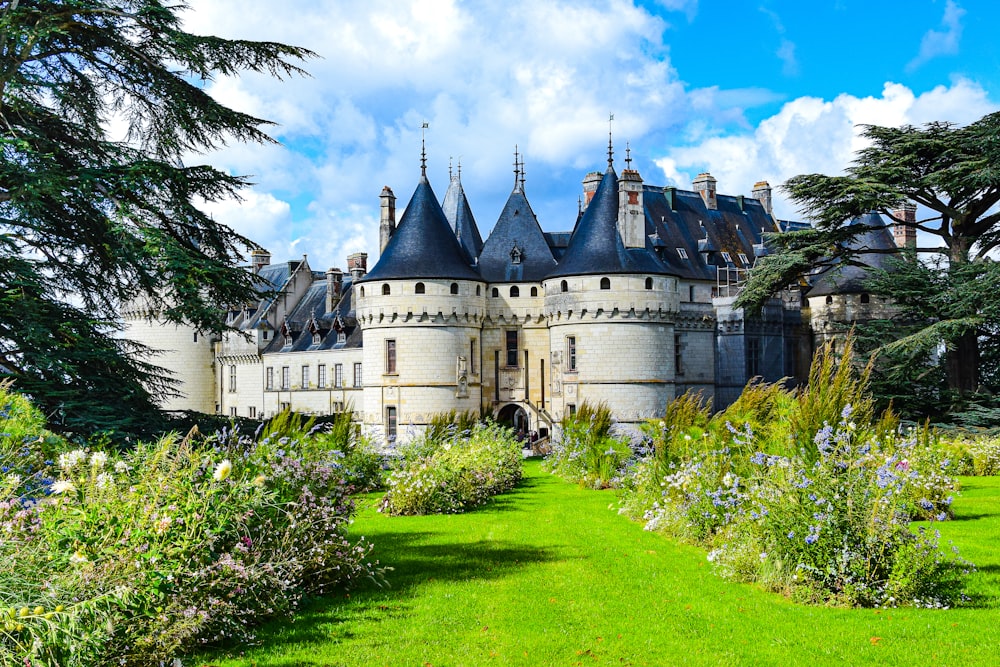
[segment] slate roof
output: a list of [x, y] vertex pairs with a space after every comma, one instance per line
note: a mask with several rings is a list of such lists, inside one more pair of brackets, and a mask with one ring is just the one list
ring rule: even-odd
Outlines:
[[480, 253], [478, 267], [483, 279], [489, 282], [538, 282], [557, 265], [549, 244], [520, 185], [516, 185]]
[[[865, 292], [864, 282], [867, 278], [870, 269], [860, 266], [837, 264], [810, 277], [812, 286], [807, 295], [811, 297]], [[863, 225], [873, 228], [855, 237], [850, 246], [855, 249], [895, 250], [896, 246], [890, 229], [878, 213], [870, 212], [851, 221], [850, 226]], [[877, 269], [892, 270], [887, 261], [891, 254], [866, 254], [855, 258], [868, 267]]]
[[262, 266], [256, 275], [256, 280], [261, 299], [246, 319], [237, 326], [244, 330], [249, 330], [258, 327], [271, 306], [283, 291], [294, 272], [301, 266], [303, 260], [293, 260], [286, 262]]
[[650, 243], [644, 248], [625, 249], [618, 230], [618, 178], [610, 163], [598, 188], [578, 224], [563, 256], [556, 268], [547, 274], [546, 278], [592, 274], [675, 274], [658, 259]]
[[[748, 269], [752, 266], [755, 258], [763, 249], [763, 234], [778, 232], [773, 221], [759, 201], [751, 197], [716, 195], [717, 209], [709, 209], [698, 192], [646, 185], [643, 195], [648, 233], [653, 234], [653, 242], [661, 259], [675, 274], [687, 279], [715, 281], [718, 268]], [[722, 253], [728, 253], [728, 262]], [[745, 263], [739, 254], [746, 256]]]
[[[361, 340], [353, 305], [353, 287], [348, 274], [342, 284], [340, 300], [334, 306], [333, 311], [326, 312], [327, 281], [325, 275], [314, 272], [314, 281], [305, 294], [286, 317], [284, 322], [278, 323], [278, 332], [266, 349], [266, 353], [336, 349], [348, 347], [360, 347]], [[339, 342], [339, 335], [343, 331], [346, 335], [346, 342]], [[313, 333], [319, 334], [320, 339], [318, 343], [314, 342]], [[286, 332], [292, 340], [290, 345], [286, 338]], [[353, 336], [356, 331], [359, 335]]]
[[435, 196], [426, 176], [422, 176], [392, 237], [384, 249], [378, 262], [370, 272], [360, 280], [366, 282], [379, 280], [429, 278], [456, 279], [481, 281], [480, 275], [471, 267], [467, 253], [459, 242]]
[[483, 241], [460, 180], [461, 176], [460, 166], [458, 172], [452, 175], [442, 205], [443, 212], [465, 253], [470, 264], [474, 263], [483, 248]]

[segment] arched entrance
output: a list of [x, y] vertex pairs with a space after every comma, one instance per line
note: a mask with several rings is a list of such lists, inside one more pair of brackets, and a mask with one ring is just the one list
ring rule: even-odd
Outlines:
[[516, 404], [508, 404], [499, 410], [497, 414], [497, 420], [500, 424], [511, 428], [522, 437], [529, 432], [529, 428], [530, 424], [528, 415], [524, 408]]

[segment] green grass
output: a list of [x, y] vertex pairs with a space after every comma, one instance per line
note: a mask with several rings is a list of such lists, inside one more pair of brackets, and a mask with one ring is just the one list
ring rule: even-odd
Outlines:
[[980, 567], [971, 584], [973, 607], [951, 610], [855, 610], [800, 606], [749, 585], [729, 583], [713, 575], [704, 552], [646, 532], [611, 509], [613, 494], [583, 490], [546, 474], [532, 460], [519, 487], [478, 510], [464, 515], [391, 518], [374, 513], [372, 497], [353, 527], [376, 543], [376, 557], [395, 568], [388, 576], [393, 588], [381, 590], [369, 585], [312, 603], [295, 621], [273, 622], [260, 633], [261, 645], [228, 655], [201, 656], [201, 662], [219, 666], [378, 665], [704, 665], [877, 664], [994, 665], [1000, 661], [1000, 534], [1000, 478], [968, 478], [956, 506], [958, 520], [935, 525]]

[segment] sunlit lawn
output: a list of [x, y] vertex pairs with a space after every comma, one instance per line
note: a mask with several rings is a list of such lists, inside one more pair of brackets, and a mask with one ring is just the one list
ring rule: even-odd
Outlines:
[[645, 532], [610, 507], [616, 500], [612, 493], [586, 491], [541, 472], [538, 462], [530, 461], [520, 487], [467, 515], [391, 518], [375, 513], [371, 497], [353, 528], [376, 543], [376, 557], [395, 569], [387, 575], [393, 587], [382, 590], [367, 583], [348, 593], [314, 602], [295, 622], [276, 622], [260, 632], [260, 645], [200, 658], [195, 664], [232, 665], [589, 665], [754, 664], [1000, 665], [1000, 478], [969, 478], [956, 505], [959, 520], [934, 525], [980, 568], [970, 585], [974, 606], [955, 610], [852, 610], [801, 606], [748, 585], [729, 583], [713, 575], [703, 552]]

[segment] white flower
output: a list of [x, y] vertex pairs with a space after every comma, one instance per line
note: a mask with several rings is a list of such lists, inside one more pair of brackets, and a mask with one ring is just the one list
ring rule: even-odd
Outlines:
[[6, 483], [10, 485], [12, 489], [19, 486], [21, 482], [21, 477], [16, 474], [12, 473], [6, 476]]
[[108, 458], [107, 453], [100, 451], [96, 451], [91, 454], [90, 459], [90, 463], [92, 467], [100, 469], [104, 467], [107, 462]]
[[232, 470], [232, 463], [227, 459], [223, 459], [216, 467], [213, 474], [213, 479], [216, 481], [223, 481], [229, 476]]
[[127, 464], [123, 461], [117, 461], [114, 466], [115, 471], [119, 473], [124, 473], [128, 472], [129, 468]]
[[81, 564], [89, 562], [87, 555], [80, 550], [76, 550], [74, 554], [70, 556], [69, 561], [72, 564]]
[[77, 449], [59, 456], [59, 464], [62, 469], [67, 471], [86, 460], [87, 454], [85, 450]]
[[157, 521], [155, 527], [156, 532], [160, 534], [164, 533], [169, 529], [173, 522], [173, 518], [169, 516], [164, 516]]
[[96, 486], [100, 489], [104, 489], [114, 484], [114, 479], [112, 475], [108, 473], [100, 473], [96, 478]]
[[75, 485], [70, 480], [58, 480], [52, 484], [51, 490], [55, 494], [74, 492], [76, 489]]

